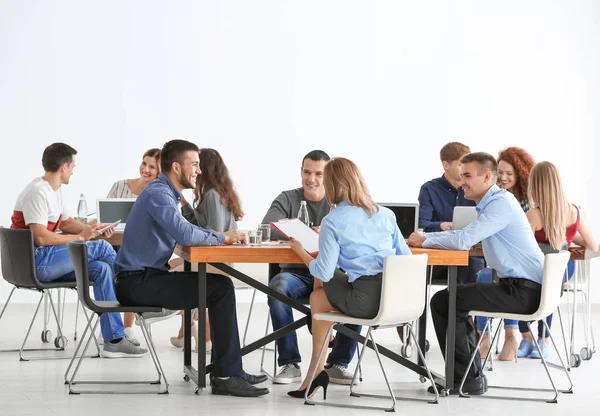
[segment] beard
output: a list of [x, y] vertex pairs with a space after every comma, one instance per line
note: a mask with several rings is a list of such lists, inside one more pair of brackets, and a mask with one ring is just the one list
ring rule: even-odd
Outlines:
[[194, 189], [195, 187], [195, 183], [193, 184], [185, 177], [183, 173], [181, 173], [179, 179], [180, 184], [181, 184], [184, 189]]

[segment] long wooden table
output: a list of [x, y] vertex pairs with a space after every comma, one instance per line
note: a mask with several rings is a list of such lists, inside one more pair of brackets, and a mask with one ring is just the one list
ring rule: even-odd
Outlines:
[[[301, 258], [286, 244], [278, 244], [253, 247], [242, 245], [202, 247], [176, 247], [175, 254], [185, 259], [185, 270], [191, 270], [191, 263], [198, 263], [199, 299], [198, 312], [199, 310], [198, 329], [200, 334], [205, 334], [206, 286], [206, 265], [209, 264], [233, 277], [305, 314], [304, 317], [242, 348], [241, 353], [245, 355], [260, 348], [265, 345], [278, 339], [308, 323], [310, 316], [310, 308], [276, 291], [235, 269], [226, 263], [237, 263], [302, 264]], [[437, 383], [445, 386], [447, 392], [454, 387], [454, 351], [455, 343], [457, 266], [468, 266], [469, 251], [463, 251], [411, 248], [413, 254], [428, 253], [428, 266], [448, 266], [449, 318], [446, 345], [447, 356], [444, 375], [433, 373]], [[206, 374], [212, 370], [212, 365], [206, 365], [205, 343], [198, 344], [198, 369], [193, 368], [191, 361], [191, 311], [185, 311], [184, 368], [185, 378], [193, 380], [196, 385], [196, 395], [206, 386]], [[383, 355], [416, 372], [422, 376], [427, 377], [426, 369], [419, 363], [413, 362], [382, 346], [378, 346], [379, 352]], [[340, 325], [335, 328], [341, 333], [362, 343], [365, 339], [361, 335]], [[422, 329], [419, 338], [422, 349], [425, 345], [425, 335]], [[367, 346], [373, 347], [369, 340]]]

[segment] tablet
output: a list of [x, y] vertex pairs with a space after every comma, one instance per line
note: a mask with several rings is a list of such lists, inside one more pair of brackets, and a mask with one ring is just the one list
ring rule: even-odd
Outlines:
[[106, 231], [117, 226], [121, 221], [122, 220], [117, 220], [117, 221], [106, 226], [96, 231], [95, 238], [100, 236], [101, 235]]

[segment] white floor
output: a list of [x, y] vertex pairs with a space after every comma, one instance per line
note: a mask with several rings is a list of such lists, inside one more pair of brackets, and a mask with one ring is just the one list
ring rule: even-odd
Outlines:
[[[212, 396], [208, 387], [199, 396], [193, 395], [194, 385], [184, 381], [182, 375], [182, 352], [170, 346], [169, 337], [176, 334], [179, 323], [178, 318], [153, 325], [153, 336], [170, 384], [170, 395], [69, 395], [63, 383], [63, 375], [69, 360], [55, 360], [19, 362], [17, 353], [0, 353], [0, 415], [84, 414], [88, 416], [98, 415], [197, 414], [223, 414], [227, 412], [238, 414], [345, 414], [349, 409], [305, 406], [302, 400], [289, 398], [285, 393], [298, 386], [277, 386], [266, 383], [272, 392], [266, 397], [251, 399]], [[595, 398], [598, 393], [594, 376], [600, 373], [600, 353], [571, 371], [575, 387], [573, 395], [560, 395], [558, 405], [535, 402], [468, 399], [453, 397], [442, 398], [437, 405], [403, 400], [397, 404], [397, 412], [412, 414], [464, 415], [484, 413], [489, 415], [523, 414], [542, 411], [547, 415], [585, 412], [594, 414]], [[153, 369], [150, 356], [140, 359], [111, 360], [103, 359], [85, 360], [81, 375], [108, 379], [123, 379], [127, 377], [151, 377]], [[549, 386], [539, 360], [523, 359], [516, 363], [497, 362], [494, 371], [487, 373], [490, 384], [512, 382], [521, 386]], [[0, 349], [19, 347], [35, 305], [16, 304], [9, 306], [0, 323]], [[384, 358], [388, 374], [398, 395], [403, 393], [422, 398], [430, 397], [426, 392], [427, 384], [421, 384], [414, 374]], [[365, 360], [363, 390], [371, 392], [385, 392], [385, 386], [373, 351], [368, 351]], [[260, 336], [265, 326], [267, 307], [263, 297], [255, 308], [250, 331], [253, 338]], [[374, 399], [348, 398], [348, 387], [330, 385], [328, 400], [337, 400], [349, 403], [384, 403]], [[67, 304], [64, 328], [69, 341], [65, 357], [73, 352], [74, 304]], [[394, 330], [383, 330], [376, 334], [377, 340], [392, 349], [399, 350], [401, 345]], [[442, 361], [438, 346], [431, 333], [429, 337], [432, 344], [429, 360], [433, 369], [442, 372]], [[247, 372], [258, 373], [261, 353], [256, 352], [244, 358], [244, 366]], [[299, 333], [301, 351], [306, 360], [310, 353], [310, 336], [304, 327]], [[32, 331], [29, 347], [40, 347], [43, 315]], [[244, 302], [238, 305], [238, 315], [242, 332], [249, 304]], [[563, 374], [553, 369], [559, 388], [567, 382]], [[596, 334], [600, 334], [600, 310], [594, 312]], [[267, 352], [267, 361], [272, 364], [272, 352]], [[48, 326], [56, 334], [55, 324]], [[83, 328], [80, 318], [79, 335]], [[578, 344], [578, 348], [584, 345], [582, 339]], [[496, 390], [493, 394], [506, 392]]]

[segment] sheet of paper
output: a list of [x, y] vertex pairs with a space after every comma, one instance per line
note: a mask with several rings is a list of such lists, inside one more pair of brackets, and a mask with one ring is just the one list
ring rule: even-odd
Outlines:
[[319, 235], [312, 229], [297, 218], [286, 219], [270, 223], [272, 225], [289, 238], [291, 237], [301, 242], [306, 251], [312, 254], [317, 253], [319, 249], [318, 246]]

